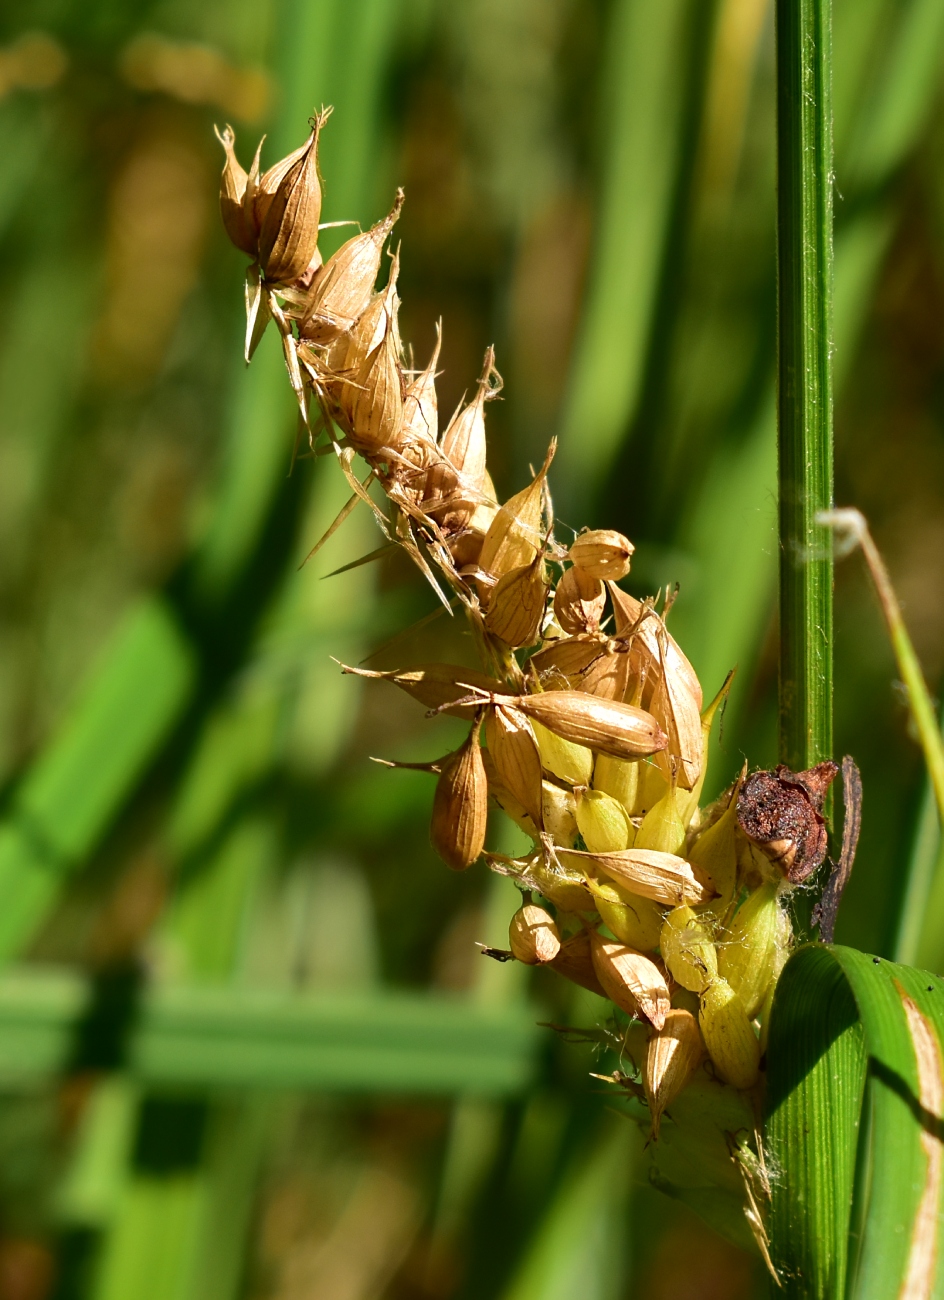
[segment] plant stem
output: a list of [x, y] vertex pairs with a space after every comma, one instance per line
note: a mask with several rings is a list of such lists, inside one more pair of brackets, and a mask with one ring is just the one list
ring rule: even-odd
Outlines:
[[778, 424], [780, 572], [780, 759], [794, 770], [805, 769], [832, 754], [832, 618], [833, 567], [830, 532], [816, 521], [817, 512], [833, 506], [832, 381], [832, 213], [831, 0], [777, 0], [778, 302]]

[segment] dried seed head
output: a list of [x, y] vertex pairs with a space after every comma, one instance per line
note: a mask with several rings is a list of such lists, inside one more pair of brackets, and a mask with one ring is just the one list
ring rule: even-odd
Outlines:
[[570, 848], [575, 843], [578, 832], [576, 818], [576, 800], [572, 791], [545, 780], [542, 784], [542, 806], [545, 831], [551, 836], [554, 845]]
[[501, 783], [522, 805], [539, 830], [543, 823], [541, 760], [533, 733], [527, 718], [516, 709], [506, 706], [497, 706], [486, 714], [485, 732], [487, 745]]
[[543, 505], [547, 473], [556, 449], [556, 443], [552, 442], [543, 465], [529, 486], [509, 499], [496, 513], [489, 526], [481, 551], [479, 567], [497, 579], [514, 569], [531, 563], [539, 551], [543, 538]]
[[749, 775], [740, 792], [737, 802], [738, 821], [743, 832], [793, 884], [801, 883], [819, 867], [825, 856], [828, 845], [827, 832], [822, 810], [826, 792], [839, 770], [835, 763], [827, 761], [806, 772], [793, 772], [782, 764], [773, 771], [759, 771]]
[[569, 557], [574, 564], [593, 577], [603, 580], [617, 580], [628, 574], [634, 546], [624, 535], [611, 530], [594, 530], [583, 533], [576, 538], [569, 551]]
[[544, 580], [544, 560], [538, 555], [531, 563], [507, 573], [500, 578], [492, 593], [485, 615], [485, 625], [489, 632], [514, 649], [529, 646], [538, 640], [544, 617], [548, 588]]
[[652, 1137], [658, 1139], [662, 1114], [681, 1092], [703, 1059], [704, 1047], [696, 1019], [688, 1010], [673, 1009], [668, 1012], [662, 1029], [652, 1033], [647, 1044], [642, 1071], [644, 1087], [652, 1119]]
[[271, 282], [288, 283], [302, 275], [309, 266], [317, 248], [322, 197], [317, 154], [320, 131], [331, 112], [325, 109], [313, 119], [311, 134], [303, 147], [279, 163], [263, 176], [254, 202], [259, 229], [259, 262], [265, 278]]
[[[453, 716], [469, 718], [481, 707], [477, 700], [469, 702], [469, 698], [474, 692], [474, 688], [485, 693], [492, 693], [501, 689], [500, 683], [477, 670], [456, 665], [442, 663], [425, 663], [412, 668], [383, 671], [366, 670], [341, 664], [342, 672], [366, 678], [390, 681], [429, 709], [441, 709]], [[442, 708], [460, 700], [465, 702], [449, 708]]]
[[718, 959], [716, 949], [708, 931], [690, 907], [681, 905], [667, 914], [661, 932], [660, 945], [663, 958], [669, 971], [678, 983], [692, 992], [701, 993], [718, 975]]
[[476, 720], [468, 738], [461, 748], [443, 760], [434, 798], [430, 835], [434, 849], [451, 869], [458, 871], [465, 870], [478, 859], [484, 846], [487, 817], [488, 783], [480, 747], [478, 722]]
[[550, 691], [516, 698], [516, 706], [529, 717], [565, 740], [617, 758], [630, 759], [651, 755], [665, 747], [666, 737], [650, 714], [633, 706], [588, 695], [578, 691]]
[[564, 941], [557, 956], [549, 964], [560, 975], [581, 987], [603, 998], [608, 996], [598, 978], [595, 969], [591, 952], [591, 942], [589, 933], [581, 932]]
[[657, 904], [651, 899], [634, 894], [611, 881], [589, 878], [588, 886], [601, 919], [617, 940], [643, 952], [654, 951], [659, 945], [663, 921], [663, 913]]
[[557, 585], [554, 600], [555, 617], [563, 630], [569, 634], [591, 633], [597, 631], [605, 609], [606, 593], [602, 582], [582, 568], [575, 565], [565, 571]]
[[711, 984], [702, 996], [699, 1022], [705, 1044], [718, 1075], [737, 1090], [751, 1088], [759, 1075], [760, 1046], [742, 1002], [732, 988], [721, 978]]
[[314, 280], [299, 323], [299, 336], [317, 346], [326, 346], [352, 327], [368, 306], [380, 268], [383, 245], [400, 214], [404, 197], [402, 189], [397, 191], [394, 205], [389, 214], [369, 230], [351, 238], [329, 259]]
[[594, 789], [603, 791], [619, 801], [628, 814], [632, 814], [637, 800], [641, 763], [615, 759], [607, 755], [599, 754], [595, 760], [593, 772], [593, 785]]
[[739, 996], [749, 1017], [753, 1018], [763, 1005], [769, 986], [781, 969], [790, 940], [789, 920], [777, 900], [777, 886], [769, 883], [760, 886], [739, 908], [729, 926], [720, 949], [718, 966], [719, 972]]
[[553, 641], [534, 654], [529, 661], [529, 666], [544, 690], [555, 689], [583, 689], [583, 676], [597, 660], [607, 653], [606, 642], [598, 635], [578, 635]]
[[594, 969], [601, 984], [611, 1001], [632, 1016], [641, 1014], [658, 1029], [662, 1027], [670, 1008], [669, 990], [663, 973], [652, 959], [628, 946], [605, 938], [597, 932], [590, 931], [590, 943]]
[[676, 789], [671, 786], [645, 815], [636, 835], [635, 847], [650, 849], [678, 855], [684, 843], [686, 832], [678, 810], [678, 799]]
[[572, 786], [581, 786], [589, 784], [593, 769], [593, 753], [586, 747], [569, 742], [543, 726], [537, 720], [532, 720], [532, 726], [539, 749], [543, 767], [554, 776]]
[[585, 853], [577, 850], [562, 850], [559, 854], [562, 864], [571, 869], [592, 868], [602, 872], [630, 891], [666, 905], [696, 904], [708, 901], [712, 896], [711, 886], [687, 861], [675, 855], [648, 850], [633, 849], [602, 854]]
[[601, 791], [585, 788], [577, 792], [576, 820], [581, 835], [588, 850], [595, 853], [622, 851], [632, 846], [634, 834], [634, 829], [622, 805], [610, 796]]
[[560, 935], [553, 917], [543, 908], [532, 903], [526, 903], [514, 914], [509, 927], [509, 946], [517, 960], [530, 965], [541, 964], [553, 961], [560, 951], [561, 945]]
[[244, 204], [248, 177], [235, 155], [235, 135], [231, 127], [227, 125], [222, 132], [215, 128], [216, 134], [225, 151], [226, 156], [220, 184], [220, 200], [221, 214], [225, 230], [232, 243], [239, 249], [254, 258], [257, 252], [257, 235]]

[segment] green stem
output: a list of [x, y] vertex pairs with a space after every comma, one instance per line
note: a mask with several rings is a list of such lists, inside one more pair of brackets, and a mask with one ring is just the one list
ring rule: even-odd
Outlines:
[[816, 521], [817, 512], [831, 507], [833, 496], [832, 403], [832, 219], [831, 0], [777, 0], [778, 298], [778, 422], [780, 570], [780, 747], [781, 760], [797, 771], [832, 755], [832, 614], [833, 564], [829, 531]]

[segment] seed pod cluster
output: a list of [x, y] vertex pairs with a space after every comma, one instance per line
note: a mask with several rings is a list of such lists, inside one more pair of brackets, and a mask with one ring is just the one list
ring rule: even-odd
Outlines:
[[[248, 173], [239, 164], [230, 127], [218, 134], [226, 155], [219, 199], [228, 238], [254, 262], [247, 276], [248, 355], [270, 323], [278, 328], [291, 383], [316, 452], [333, 451], [357, 501], [372, 509], [386, 537], [405, 551], [448, 609], [460, 608], [470, 627], [480, 667], [429, 661], [378, 670], [343, 668], [344, 672], [392, 683], [429, 712], [462, 720], [469, 729], [459, 749], [421, 767], [436, 775], [430, 834], [434, 849], [451, 869], [463, 871], [484, 855], [490, 867], [514, 878], [528, 899], [511, 918], [508, 944], [517, 961], [546, 967], [632, 1021], [646, 1043], [637, 1063], [655, 1138], [692, 1082], [726, 1097], [755, 1086], [772, 992], [792, 943], [784, 896], [819, 865], [826, 850], [825, 793], [836, 766], [742, 774], [715, 803], [701, 806], [710, 725], [729, 683], [705, 709], [699, 676], [667, 627], [670, 600], [640, 599], [625, 590], [634, 544], [614, 530], [582, 531], [564, 545], [556, 537], [548, 479], [556, 447], [517, 492], [500, 502], [488, 468], [487, 411], [503, 385], [490, 347], [478, 377], [450, 419], [441, 421], [436, 390], [441, 334], [425, 367], [417, 368], [399, 333], [399, 249], [392, 253], [384, 287], [379, 288], [385, 250], [405, 201], [400, 189], [385, 217], [349, 238], [323, 265], [318, 247], [321, 189], [316, 150], [330, 109], [314, 118], [305, 144], [262, 174], [258, 152]], [[486, 851], [489, 807], [507, 814], [531, 845], [515, 859]]]

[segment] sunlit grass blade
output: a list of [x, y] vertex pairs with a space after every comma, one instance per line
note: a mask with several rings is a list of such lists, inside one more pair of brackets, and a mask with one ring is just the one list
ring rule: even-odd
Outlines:
[[[935, 977], [846, 948], [809, 947], [801, 949], [788, 964], [777, 991], [771, 1025], [767, 1138], [773, 1168], [772, 1241], [785, 1293], [808, 1300], [846, 1294], [854, 1300], [874, 1300], [893, 1295], [939, 1295], [940, 1215], [944, 1081], [940, 1044], [944, 1021], [944, 983]], [[849, 1233], [854, 1187], [860, 1203], [861, 1236], [854, 1259]], [[871, 1122], [866, 1136], [856, 1144], [864, 1088]]]

